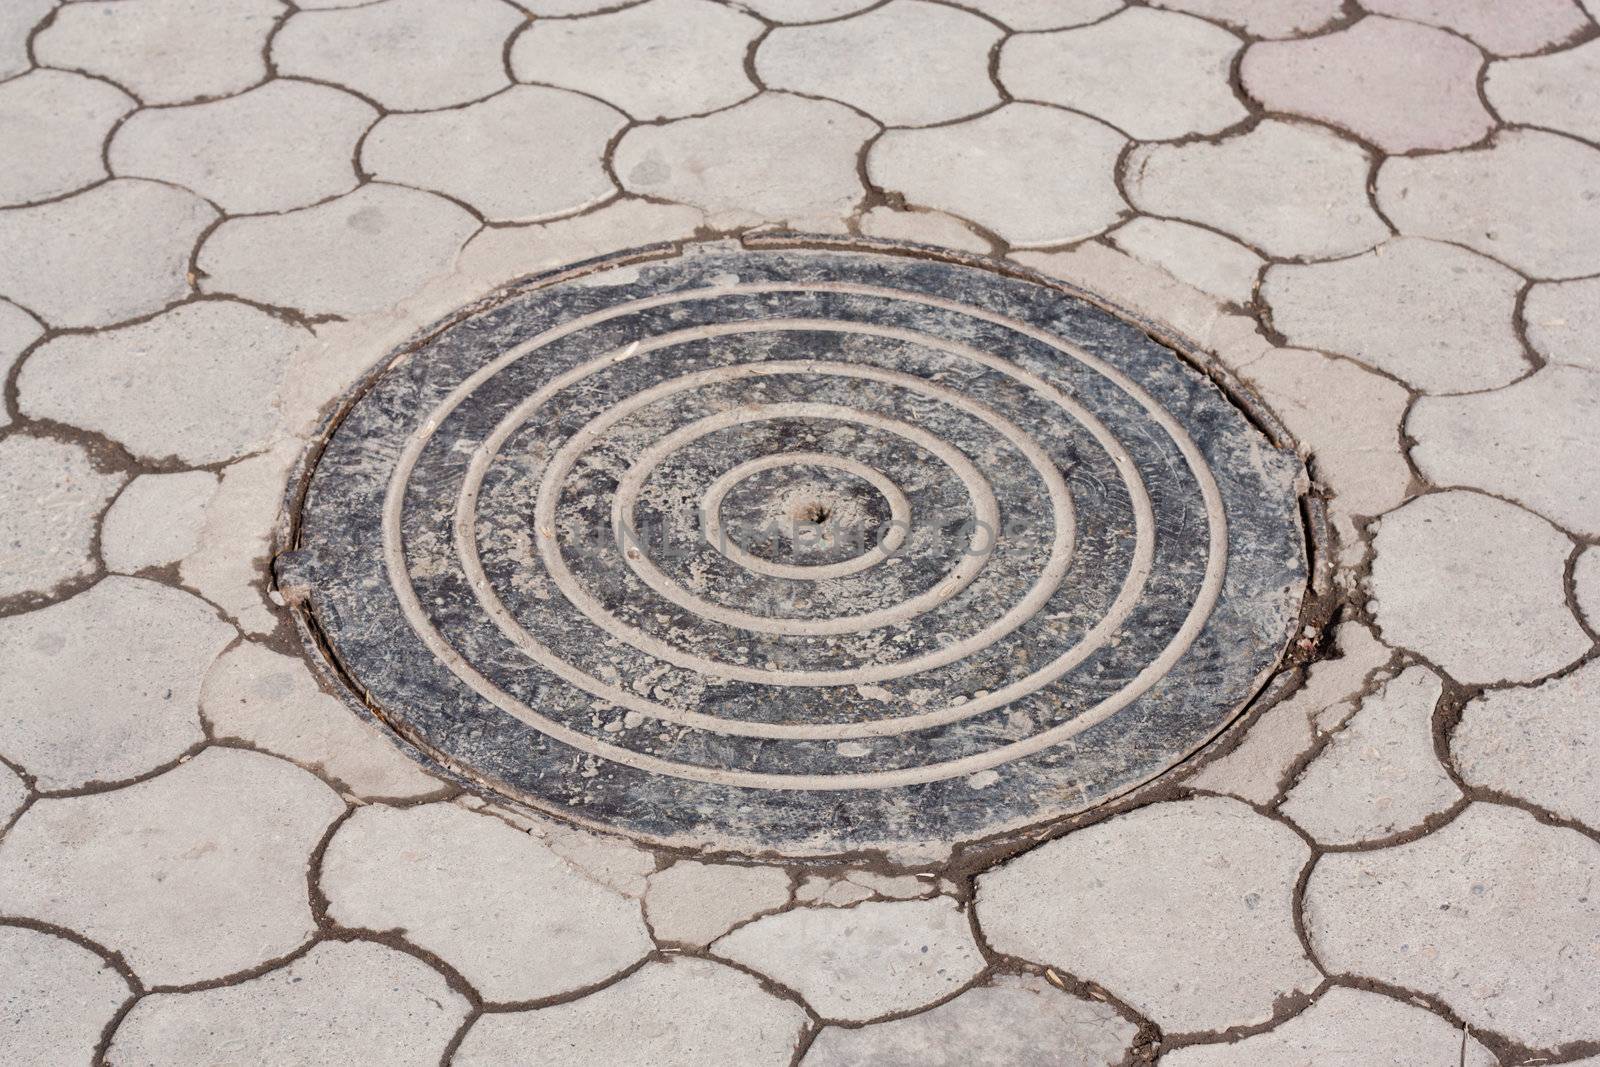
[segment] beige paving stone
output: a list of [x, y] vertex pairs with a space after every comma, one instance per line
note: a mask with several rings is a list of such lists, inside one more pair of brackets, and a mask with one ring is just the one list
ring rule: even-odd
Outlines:
[[306, 887], [306, 867], [313, 847], [343, 806], [336, 794], [311, 775], [273, 757], [234, 749], [208, 748], [187, 762], [154, 778], [111, 792], [35, 802], [0, 842], [0, 911], [66, 926], [121, 954], [147, 986], [194, 983], [231, 975], [292, 952], [315, 930]]
[[[785, 221], [799, 223], [818, 218], [836, 219], [849, 212], [864, 194], [855, 166], [859, 150], [876, 128], [873, 123], [840, 104], [769, 92], [728, 110], [704, 117], [683, 119], [659, 126], [634, 127], [624, 135], [614, 151], [615, 171], [628, 191], [677, 201], [705, 210], [714, 224], [732, 226]], [[730, 143], [742, 146], [740, 152], [728, 152]]]
[[1537, 352], [1547, 361], [1572, 365], [1600, 371], [1600, 277], [1574, 281], [1536, 284], [1529, 289], [1523, 308], [1523, 321], [1529, 341]]
[[459, 109], [384, 117], [362, 144], [362, 165], [377, 179], [437, 192], [465, 202], [493, 222], [531, 222], [571, 214], [607, 200], [618, 191], [601, 163], [607, 144], [626, 123], [626, 117], [613, 108], [575, 92], [534, 86], [516, 86], [487, 100]]
[[1348, 130], [1389, 152], [1462, 147], [1480, 140], [1496, 123], [1478, 98], [1477, 81], [1483, 62], [1480, 50], [1455, 35], [1410, 22], [1373, 16], [1333, 33], [1305, 40], [1257, 43], [1245, 53], [1239, 72], [1244, 90], [1270, 110], [1306, 116]]
[[1266, 5], [1256, 0], [1152, 0], [1153, 6], [1186, 12], [1236, 28], [1257, 37], [1274, 38], [1306, 35], [1324, 27], [1343, 13], [1342, 0], [1280, 0]]
[[872, 6], [877, 0], [742, 0], [742, 6], [774, 22], [783, 23], [796, 23], [811, 22], [837, 18]]
[[189, 471], [175, 474], [146, 474], [137, 476], [121, 492], [106, 515], [101, 532], [101, 555], [109, 571], [127, 574], [176, 563], [197, 548], [207, 506], [217, 491], [218, 477], [207, 471]]
[[140, 111], [119, 128], [108, 149], [111, 166], [118, 175], [151, 178], [182, 185], [234, 214], [287, 211], [351, 191], [358, 183], [351, 156], [360, 137], [378, 119], [377, 111], [358, 98], [335, 88], [289, 79], [276, 79], [244, 93], [209, 103]]
[[1017, 31], [1027, 31], [1057, 29], [1094, 22], [1123, 8], [1123, 0], [968, 0], [962, 6], [982, 13]]
[[299, 455], [300, 442], [290, 440], [275, 447], [273, 451], [233, 463], [222, 471], [217, 492], [207, 506], [196, 549], [185, 557], [179, 565], [179, 578], [225, 612], [247, 634], [266, 634], [274, 630], [280, 618], [267, 605], [264, 596], [271, 533], [280, 509], [290, 467]]
[[1180, 280], [1219, 299], [1245, 305], [1253, 299], [1256, 280], [1265, 261], [1253, 251], [1211, 230], [1185, 223], [1139, 216], [1112, 232], [1108, 237], [1118, 248], [1143, 261], [1160, 267]]
[[575, 1001], [531, 1011], [485, 1014], [473, 1024], [453, 1061], [461, 1067], [488, 1067], [515, 1062], [537, 1063], [549, 1067], [588, 1067], [602, 1062], [610, 1067], [699, 1067], [715, 1063], [779, 1067], [789, 1064], [808, 1017], [798, 1005], [768, 993], [755, 978], [726, 966], [700, 959], [669, 957], [649, 964], [617, 984]]
[[28, 41], [35, 27], [57, 6], [58, 0], [13, 0], [0, 6], [0, 78], [8, 78], [25, 72], [32, 65], [28, 50]]
[[1600, 273], [1600, 213], [1592, 209], [1600, 193], [1600, 151], [1569, 138], [1537, 130], [1509, 129], [1498, 132], [1485, 148], [1444, 154], [1388, 158], [1377, 175], [1376, 192], [1380, 207], [1402, 233], [1457, 242], [1494, 257], [1536, 279], [1556, 279]]
[[104, 139], [120, 118], [138, 105], [131, 97], [104, 81], [75, 74], [50, 70], [36, 70], [0, 84], [0, 142], [8, 146], [0, 162], [0, 205], [15, 205], [56, 197], [89, 185], [106, 177], [102, 153]]
[[[28, 313], [10, 302], [0, 299], [0, 380], [9, 380], [10, 371], [20, 357], [44, 332], [42, 325]], [[4, 404], [0, 404], [0, 431], [11, 425], [10, 415]]]
[[[888, 126], [914, 126], [951, 121], [996, 106], [1002, 100], [989, 76], [989, 52], [1003, 35], [992, 23], [954, 8], [918, 0], [892, 0], [888, 4], [853, 18], [819, 25], [776, 29], [764, 39], [754, 57], [757, 74], [766, 86], [834, 99], [860, 109]], [[938, 90], [929, 92], [928, 74], [937, 71]]]
[[705, 0], [651, 0], [613, 12], [575, 20], [537, 20], [517, 37], [509, 54], [512, 71], [517, 80], [569, 88], [599, 97], [638, 120], [677, 118], [731, 106], [759, 91], [747, 75], [744, 64], [749, 45], [765, 29], [760, 21], [735, 9]]
[[10, 1062], [18, 1064], [59, 1064], [92, 1062], [103, 1029], [132, 992], [120, 974], [93, 952], [66, 939], [27, 928], [0, 925], [0, 972], [6, 976], [0, 987], [0, 1041]]
[[867, 902], [848, 908], [802, 908], [757, 920], [716, 941], [711, 948], [716, 955], [738, 962], [798, 992], [825, 1021], [859, 1021], [920, 1008], [953, 994], [980, 973], [986, 964], [973, 941], [966, 914], [949, 897], [923, 901]]
[[1384, 517], [1376, 533], [1371, 582], [1373, 612], [1382, 638], [1391, 645], [1415, 650], [1463, 684], [1531, 681], [1563, 668], [1591, 647], [1566, 606], [1562, 582], [1572, 542], [1544, 520], [1510, 504], [1476, 493], [1453, 491], [1420, 497]]
[[1569, 39], [1587, 28], [1582, 9], [1572, 0], [1475, 0], [1471, 3], [1461, 3], [1456, 0], [1361, 0], [1366, 10], [1452, 30], [1473, 40], [1492, 54], [1515, 55], [1538, 51]]
[[147, 105], [175, 104], [240, 92], [268, 77], [262, 54], [272, 29], [287, 8], [277, 0], [81, 0], [60, 7], [52, 24], [34, 37], [34, 53], [41, 65], [84, 72], [107, 78], [126, 88]]
[[1309, 846], [1289, 828], [1265, 818], [1234, 799], [1208, 797], [1147, 806], [1051, 842], [978, 877], [976, 909], [984, 935], [996, 951], [1063, 969], [1081, 979], [1097, 982], [1170, 1034], [1266, 1022], [1278, 996], [1314, 989], [1320, 977], [1302, 950], [1294, 928], [1291, 899], [1298, 874], [1310, 856]]
[[1277, 257], [1329, 258], [1367, 250], [1388, 236], [1388, 229], [1372, 210], [1365, 193], [1370, 161], [1366, 151], [1320, 127], [1268, 118], [1246, 132], [1212, 143], [1137, 146], [1126, 162], [1126, 188], [1135, 207], [1150, 214], [1171, 216], [1211, 225]]
[[1187, 15], [1144, 8], [1130, 8], [1091, 26], [1046, 33], [1016, 35], [1008, 39], [1000, 55], [1000, 78], [1013, 97], [1056, 104], [1100, 118], [1138, 140], [1157, 140], [1216, 133], [1249, 116], [1230, 85], [1232, 62], [1243, 43], [1235, 35], [1211, 23]]
[[279, 74], [305, 77], [349, 87], [391, 111], [424, 110], [452, 107], [488, 96], [510, 83], [501, 57], [507, 41], [525, 19], [514, 6], [497, 0], [388, 0], [345, 10], [301, 11], [292, 16], [272, 41], [271, 56]]
[[1541, 824], [1523, 811], [1491, 804], [1474, 804], [1444, 828], [1413, 842], [1374, 852], [1335, 853], [1322, 856], [1310, 877], [1305, 900], [1306, 927], [1319, 957], [1331, 972], [1363, 976], [1437, 997], [1467, 1023], [1537, 1049], [1600, 1037], [1600, 970], [1593, 966], [1593, 947], [1600, 938], [1600, 902], [1592, 888], [1600, 845], [1575, 831]]
[[1539, 57], [1501, 60], [1490, 65], [1484, 87], [1489, 103], [1505, 122], [1546, 127], [1593, 141], [1600, 140], [1600, 41], [1592, 40], [1575, 48]]
[[372, 942], [323, 942], [289, 964], [233, 986], [186, 993], [159, 993], [142, 998], [119, 1024], [107, 1053], [109, 1063], [179, 1065], [237, 1062], [242, 1059], [283, 1065], [374, 1062], [401, 1067], [437, 1064], [470, 1009], [465, 997], [450, 988], [444, 977], [413, 956]]
[[1013, 103], [975, 119], [927, 130], [892, 130], [883, 135], [869, 152], [867, 168], [872, 182], [889, 191], [902, 194], [912, 205], [930, 207], [975, 221], [1016, 246], [1036, 247], [1070, 243], [1105, 231], [1129, 212], [1112, 177], [1116, 161], [1127, 141], [1117, 131], [1090, 118], [1037, 104]]
[[465, 274], [483, 279], [492, 286], [526, 275], [623, 249], [691, 238], [705, 220], [701, 211], [687, 206], [658, 204], [628, 196], [584, 215], [543, 224], [487, 228], [479, 232], [467, 245], [458, 259], [458, 268]]
[[449, 962], [489, 1001], [520, 1001], [556, 996], [603, 981], [638, 963], [652, 948], [638, 903], [580, 874], [545, 845], [497, 819], [450, 804], [432, 804], [406, 809], [372, 806], [361, 808], [338, 830], [325, 855], [321, 886], [330, 903], [329, 915], [343, 925], [379, 930], [404, 929], [408, 940]]
[[0, 212], [0, 247], [23, 251], [0, 257], [0, 294], [57, 327], [99, 327], [153, 312], [190, 294], [186, 273], [195, 242], [217, 216], [212, 208], [192, 193], [150, 181], [118, 179], [47, 204]]
[[710, 864], [682, 860], [650, 876], [644, 902], [646, 916], [657, 940], [704, 947], [740, 923], [786, 904], [790, 897], [790, 878], [781, 868]]
[[95, 563], [92, 552], [96, 520], [123, 481], [121, 476], [98, 472], [80, 446], [16, 433], [0, 440], [0, 558], [0, 598], [49, 593], [62, 583], [92, 574]]
[[8, 766], [0, 763], [0, 827], [4, 826], [21, 808], [29, 794], [28, 785]]
[[985, 254], [991, 250], [990, 242], [976, 233], [963, 221], [941, 212], [910, 210], [898, 210], [885, 206], [878, 206], [864, 213], [859, 220], [860, 231], [865, 236], [890, 240], [914, 242]]
[[1574, 578], [1576, 601], [1580, 612], [1592, 631], [1600, 631], [1600, 549], [1591, 546], [1581, 553], [1574, 567]]

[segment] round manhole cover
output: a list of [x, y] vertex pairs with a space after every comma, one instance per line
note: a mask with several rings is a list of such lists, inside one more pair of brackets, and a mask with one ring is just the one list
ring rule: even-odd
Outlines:
[[1132, 324], [1057, 287], [968, 265], [883, 249], [827, 251], [710, 246], [656, 257], [633, 255], [534, 281], [457, 317], [395, 355], [354, 393], [313, 459], [293, 546], [278, 566], [334, 661], [380, 718], [446, 767], [527, 803], [656, 841], [797, 854], [966, 841], [1088, 808], [1162, 773], [1217, 733], [1271, 674], [1295, 628], [1307, 574], [1295, 456], [1274, 447], [1208, 378]]

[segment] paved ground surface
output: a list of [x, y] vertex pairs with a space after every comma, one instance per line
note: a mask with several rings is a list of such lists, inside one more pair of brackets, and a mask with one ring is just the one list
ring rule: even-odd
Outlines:
[[[1157, 0], [889, 0], [655, 0], [608, 9], [593, 0], [305, 0], [6, 0], [0, 22], [0, 367], [7, 367], [0, 458], [0, 1040], [10, 1062], [904, 1063], [1437, 1064], [1600, 1063], [1600, 490], [1600, 10], [1565, 0]], [[961, 856], [940, 869], [789, 868], [662, 854], [494, 809], [414, 766], [319, 688], [263, 575], [283, 482], [323, 404], [416, 326], [528, 270], [622, 247], [782, 223], [809, 230], [909, 238], [1016, 259], [1173, 324], [1251, 383], [1301, 439], [1340, 536], [1326, 576], [1345, 602], [1302, 686], [1179, 787], [995, 866]]]

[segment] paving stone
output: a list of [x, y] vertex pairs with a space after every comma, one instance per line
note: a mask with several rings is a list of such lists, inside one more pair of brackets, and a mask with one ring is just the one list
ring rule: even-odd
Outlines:
[[997, 975], [989, 985], [968, 990], [947, 1003], [918, 1015], [855, 1029], [824, 1027], [803, 1058], [804, 1067], [853, 1067], [867, 1063], [877, 1067], [963, 1067], [978, 1063], [1006, 1064], [1012, 1067], [1109, 1067], [1123, 1062], [1138, 1028], [1105, 1003], [1068, 995], [1033, 975]]
[[1600, 661], [1591, 661], [1570, 674], [1530, 688], [1513, 688], [1485, 692], [1468, 703], [1451, 739], [1451, 754], [1461, 776], [1467, 783], [1519, 798], [1590, 827], [1600, 827], [1600, 791], [1594, 786], [1594, 768], [1600, 758]]
[[1593, 141], [1600, 140], [1600, 41], [1592, 40], [1575, 48], [1534, 58], [1501, 60], [1490, 65], [1484, 87], [1489, 103], [1504, 121], [1551, 128]]
[[57, 197], [104, 179], [103, 141], [119, 119], [137, 106], [132, 98], [104, 81], [54, 70], [36, 70], [0, 84], [0, 141], [8, 146], [0, 165], [0, 205], [15, 205]]
[[990, 242], [976, 233], [963, 221], [941, 212], [910, 210], [898, 210], [885, 206], [878, 206], [864, 213], [859, 220], [860, 232], [865, 236], [889, 240], [913, 242], [986, 254], [991, 250]]
[[1233, 235], [1276, 257], [1332, 258], [1366, 250], [1388, 236], [1388, 229], [1367, 203], [1366, 188], [1370, 160], [1365, 150], [1317, 126], [1267, 119], [1250, 130], [1213, 143], [1137, 146], [1127, 159], [1125, 184], [1132, 202], [1142, 211], [1201, 222]]
[[684, 206], [662, 204], [626, 197], [583, 215], [544, 224], [484, 228], [467, 245], [457, 261], [460, 271], [483, 280], [491, 287], [531, 273], [638, 246], [689, 239], [705, 219], [699, 210]]
[[1600, 443], [1600, 373], [1552, 364], [1523, 381], [1494, 392], [1461, 397], [1425, 398], [1417, 403], [1407, 421], [1407, 432], [1416, 442], [1410, 453], [1422, 475], [1437, 484], [1475, 487], [1513, 499], [1570, 530], [1592, 537], [1600, 536], [1600, 485], [1595, 484], [1589, 465]]
[[1600, 846], [1573, 830], [1542, 825], [1526, 812], [1491, 804], [1474, 804], [1444, 828], [1413, 842], [1378, 851], [1328, 854], [1320, 859], [1309, 880], [1305, 901], [1306, 927], [1317, 954], [1331, 972], [1358, 975], [1437, 997], [1467, 1024], [1537, 1049], [1600, 1038], [1600, 970], [1593, 966], [1592, 947], [1600, 936], [1600, 901], [1592, 887]]
[[1139, 140], [1155, 140], [1216, 133], [1249, 116], [1230, 85], [1233, 60], [1243, 43], [1233, 34], [1201, 19], [1147, 8], [1131, 8], [1088, 27], [1010, 37], [1000, 54], [1000, 80], [1014, 97], [1060, 105], [1098, 117]]
[[[743, 0], [742, 6], [772, 21], [780, 23], [795, 23], [821, 21], [840, 17], [872, 6], [877, 0]], [[598, 4], [603, 0], [590, 0]], [[542, 3], [551, 0], [536, 0]]]
[[1036, 104], [1014, 103], [976, 119], [925, 130], [890, 130], [877, 141], [867, 157], [871, 181], [917, 205], [931, 207], [975, 221], [1017, 246], [1035, 247], [1069, 243], [1107, 230], [1128, 212], [1112, 176], [1116, 162], [1127, 141], [1115, 130], [1087, 117]]
[[1461, 3], [1456, 0], [1362, 0], [1362, 6], [1368, 11], [1449, 29], [1468, 37], [1492, 54], [1515, 55], [1538, 51], [1567, 40], [1588, 28], [1583, 12], [1573, 0], [1476, 0], [1472, 3]]
[[711, 948], [715, 954], [742, 964], [798, 992], [819, 1015], [830, 1021], [862, 1021], [891, 1013], [911, 1011], [951, 995], [982, 972], [985, 962], [973, 940], [966, 914], [949, 897], [926, 901], [868, 902], [849, 908], [802, 908], [757, 920], [718, 940]]
[[244, 632], [255, 634], [271, 633], [277, 626], [278, 616], [269, 609], [263, 595], [272, 532], [278, 515], [289, 470], [301, 448], [299, 441], [289, 440], [267, 453], [237, 462], [223, 469], [216, 494], [207, 506], [196, 549], [180, 562], [179, 575], [182, 582], [222, 609]]
[[1343, 128], [1389, 152], [1460, 147], [1480, 140], [1496, 123], [1479, 99], [1476, 85], [1483, 60], [1478, 48], [1454, 35], [1414, 23], [1374, 16], [1361, 19], [1346, 29], [1307, 40], [1257, 43], [1245, 53], [1239, 72], [1244, 90], [1272, 111], [1302, 115]]
[[1454, 491], [1421, 497], [1383, 518], [1375, 538], [1371, 604], [1382, 638], [1389, 644], [1416, 650], [1462, 684], [1531, 681], [1566, 666], [1591, 646], [1566, 607], [1562, 581], [1572, 546], [1570, 540], [1540, 518], [1510, 504], [1474, 493]]
[[1590, 546], [1580, 554], [1574, 568], [1574, 581], [1576, 602], [1581, 613], [1591, 630], [1600, 631], [1600, 549]]
[[198, 260], [207, 291], [231, 293], [267, 304], [292, 307], [309, 314], [353, 315], [383, 309], [417, 290], [427, 279], [447, 272], [456, 253], [479, 226], [462, 208], [429, 193], [374, 182], [332, 201], [281, 215], [225, 220], [202, 245]]
[[1152, 0], [1153, 6], [1186, 12], [1234, 27], [1256, 37], [1275, 38], [1306, 35], [1324, 27], [1343, 13], [1343, 3], [1339, 0], [1280, 0], [1266, 5], [1255, 0]]
[[[735, 107], [710, 116], [678, 120], [665, 125], [635, 127], [623, 135], [614, 152], [614, 169], [626, 188], [635, 193], [679, 201], [705, 210], [715, 224], [728, 226], [773, 221], [801, 222], [822, 217], [833, 219], [848, 213], [864, 194], [856, 169], [857, 152], [877, 128], [868, 120], [839, 104], [768, 92]], [[736, 154], [726, 150], [731, 143], [742, 147]]]
[[310, 335], [248, 305], [232, 301], [208, 300], [181, 305], [142, 323], [97, 333], [58, 335], [36, 349], [18, 377], [18, 405], [24, 413], [103, 433], [139, 456], [159, 459], [174, 457], [191, 466], [223, 462], [263, 448], [282, 424], [273, 401], [290, 357]]
[[128, 574], [177, 562], [197, 548], [207, 506], [217, 491], [218, 477], [207, 471], [191, 471], [173, 474], [140, 474], [123, 489], [107, 513], [101, 530], [101, 554], [109, 571]]
[[496, 0], [389, 0], [346, 10], [301, 11], [292, 16], [272, 41], [272, 58], [280, 74], [301, 76], [348, 87], [391, 111], [443, 109], [483, 98], [504, 88], [509, 82], [502, 56], [507, 41], [524, 20], [513, 6]]
[[1265, 261], [1253, 251], [1213, 231], [1185, 223], [1139, 216], [1113, 231], [1108, 237], [1117, 247], [1143, 261], [1160, 267], [1180, 280], [1222, 300], [1246, 306], [1253, 300], [1256, 280]]
[[4, 827], [23, 805], [29, 794], [29, 787], [8, 765], [0, 764], [0, 827]]
[[403, 928], [409, 941], [436, 954], [456, 969], [489, 1001], [521, 1001], [555, 996], [601, 982], [632, 966], [653, 949], [637, 903], [577, 872], [546, 846], [493, 817], [472, 813], [450, 803], [409, 808], [363, 807], [341, 827], [326, 851], [321, 886], [330, 903], [329, 915], [342, 925], [381, 930]]
[[1377, 174], [1376, 193], [1380, 207], [1402, 233], [1457, 242], [1494, 257], [1532, 277], [1554, 279], [1600, 273], [1600, 213], [1592, 208], [1600, 193], [1600, 151], [1566, 137], [1531, 129], [1509, 129], [1498, 132], [1486, 148], [1452, 153], [1387, 159]]
[[658, 941], [681, 943], [704, 947], [736, 925], [759, 914], [782, 907], [790, 899], [790, 878], [781, 868], [708, 864], [682, 860], [650, 876], [644, 902], [645, 914]]
[[60, 584], [92, 573], [95, 564], [91, 554], [96, 522], [103, 508], [121, 485], [122, 477], [98, 472], [85, 452], [76, 445], [19, 434], [0, 439], [0, 513], [0, 598], [49, 593]]
[[798, 1005], [768, 993], [755, 978], [728, 967], [702, 959], [669, 957], [648, 964], [619, 983], [575, 1001], [531, 1011], [484, 1014], [473, 1024], [452, 1062], [463, 1067], [488, 1067], [515, 1062], [537, 1063], [549, 1067], [586, 1067], [602, 1063], [615, 1067], [698, 1067], [709, 1064], [789, 1065], [808, 1017]]
[[236, 1062], [242, 1056], [284, 1065], [373, 1062], [396, 1066], [437, 1064], [471, 1008], [463, 996], [450, 988], [444, 977], [413, 956], [372, 942], [323, 942], [285, 966], [233, 986], [186, 993], [158, 993], [142, 998], [119, 1024], [106, 1058], [116, 1064], [191, 1064]]
[[68, 927], [122, 955], [147, 986], [195, 983], [231, 975], [288, 953], [304, 943], [315, 930], [305, 883], [309, 855], [329, 824], [344, 808], [336, 794], [313, 776], [271, 756], [233, 749], [207, 748], [190, 761], [149, 780], [114, 791], [35, 802], [0, 842], [0, 911]]
[[826, 907], [847, 907], [870, 899], [875, 895], [872, 889], [844, 879], [834, 879], [821, 876], [812, 876], [804, 879], [794, 892], [797, 903]]
[[[5, 300], [0, 300], [0, 381], [9, 380], [11, 369], [24, 352], [44, 333], [44, 329], [37, 320], [17, 306]], [[5, 429], [12, 424], [9, 412], [4, 404], [0, 402], [0, 431]]]
[[0, 1038], [9, 1061], [18, 1064], [59, 1064], [92, 1062], [104, 1028], [132, 992], [120, 974], [93, 952], [66, 939], [27, 928], [0, 926], [0, 972], [7, 977], [0, 989]]
[[331, 87], [288, 79], [276, 79], [240, 95], [208, 103], [176, 108], [141, 110], [119, 128], [108, 149], [111, 166], [118, 175], [145, 177], [182, 185], [235, 214], [286, 211], [354, 190], [359, 180], [350, 161], [357, 142], [378, 117], [376, 110], [356, 97]]
[[982, 13], [1017, 31], [1050, 30], [1094, 22], [1121, 9], [1124, 5], [1122, 0], [968, 0], [962, 6]]
[[0, 258], [0, 293], [56, 327], [99, 327], [152, 312], [189, 294], [186, 273], [196, 241], [217, 216], [211, 207], [191, 193], [152, 181], [117, 179], [56, 202], [0, 212], [0, 246], [23, 252]]
[[60, 6], [51, 25], [34, 38], [34, 52], [41, 65], [82, 71], [108, 78], [130, 91], [146, 105], [175, 104], [240, 92], [267, 78], [263, 52], [274, 25], [286, 9], [278, 0], [86, 0]]
[[846, 881], [866, 888], [879, 897], [891, 899], [914, 899], [932, 896], [939, 892], [941, 883], [931, 876], [921, 877], [914, 875], [891, 875], [862, 870], [850, 870], [845, 874]]
[[387, 116], [376, 125], [362, 146], [362, 166], [378, 179], [438, 192], [466, 203], [492, 221], [531, 222], [577, 212], [610, 198], [618, 191], [601, 163], [607, 144], [626, 123], [626, 117], [608, 105], [570, 91], [518, 85], [487, 100], [458, 109], [421, 114]]
[[746, 74], [744, 63], [750, 44], [765, 29], [760, 21], [731, 8], [704, 0], [655, 0], [616, 11], [576, 20], [537, 20], [516, 38], [509, 54], [511, 69], [517, 80], [569, 88], [601, 98], [638, 120], [677, 118], [731, 106], [760, 91]]
[[1312, 990], [1321, 977], [1302, 951], [1294, 926], [1291, 895], [1311, 849], [1291, 829], [1261, 816], [1235, 799], [1210, 797], [1148, 806], [1050, 842], [978, 877], [976, 909], [985, 938], [996, 951], [1064, 969], [1078, 978], [1098, 983], [1171, 1034], [1266, 1022], [1278, 996]]
[[438, 792], [443, 785], [336, 698], [323, 691], [302, 661], [245, 641], [218, 658], [206, 674], [200, 694], [200, 708], [215, 738], [242, 740], [336, 779], [345, 789], [363, 798], [408, 798]]
[[1600, 371], [1600, 277], [1575, 281], [1537, 284], [1529, 289], [1523, 308], [1523, 320], [1528, 339], [1536, 351], [1547, 361], [1572, 365]]
[[29, 69], [32, 64], [28, 51], [28, 41], [35, 27], [57, 6], [58, 0], [11, 0], [0, 7], [0, 78], [7, 78], [20, 74]]
[[1369, 253], [1329, 263], [1272, 265], [1262, 282], [1262, 298], [1271, 308], [1273, 325], [1293, 344], [1349, 355], [1428, 392], [1463, 392], [1500, 387], [1527, 373], [1529, 366], [1513, 324], [1522, 278], [1497, 263], [1456, 246], [1415, 238], [1394, 238]]
[[[958, 9], [919, 0], [892, 0], [888, 4], [850, 19], [813, 26], [776, 29], [764, 39], [755, 55], [755, 70], [765, 86], [835, 99], [859, 109], [890, 126], [912, 126], [951, 121], [996, 106], [1002, 100], [989, 76], [989, 53], [1003, 34], [994, 24]], [[928, 92], [928, 71], [938, 71], [938, 92]]]

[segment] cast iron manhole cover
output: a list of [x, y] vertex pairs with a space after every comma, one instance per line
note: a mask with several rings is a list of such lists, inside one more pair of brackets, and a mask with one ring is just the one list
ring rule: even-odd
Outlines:
[[808, 854], [968, 840], [1088, 808], [1163, 772], [1217, 733], [1270, 675], [1295, 628], [1307, 571], [1297, 494], [1301, 464], [1272, 445], [1209, 379], [1136, 326], [1053, 285], [899, 251], [711, 247], [633, 255], [536, 280], [454, 318], [394, 356], [353, 394], [310, 469], [294, 550], [279, 563], [334, 660], [379, 717], [444, 766], [535, 806], [660, 842]]

